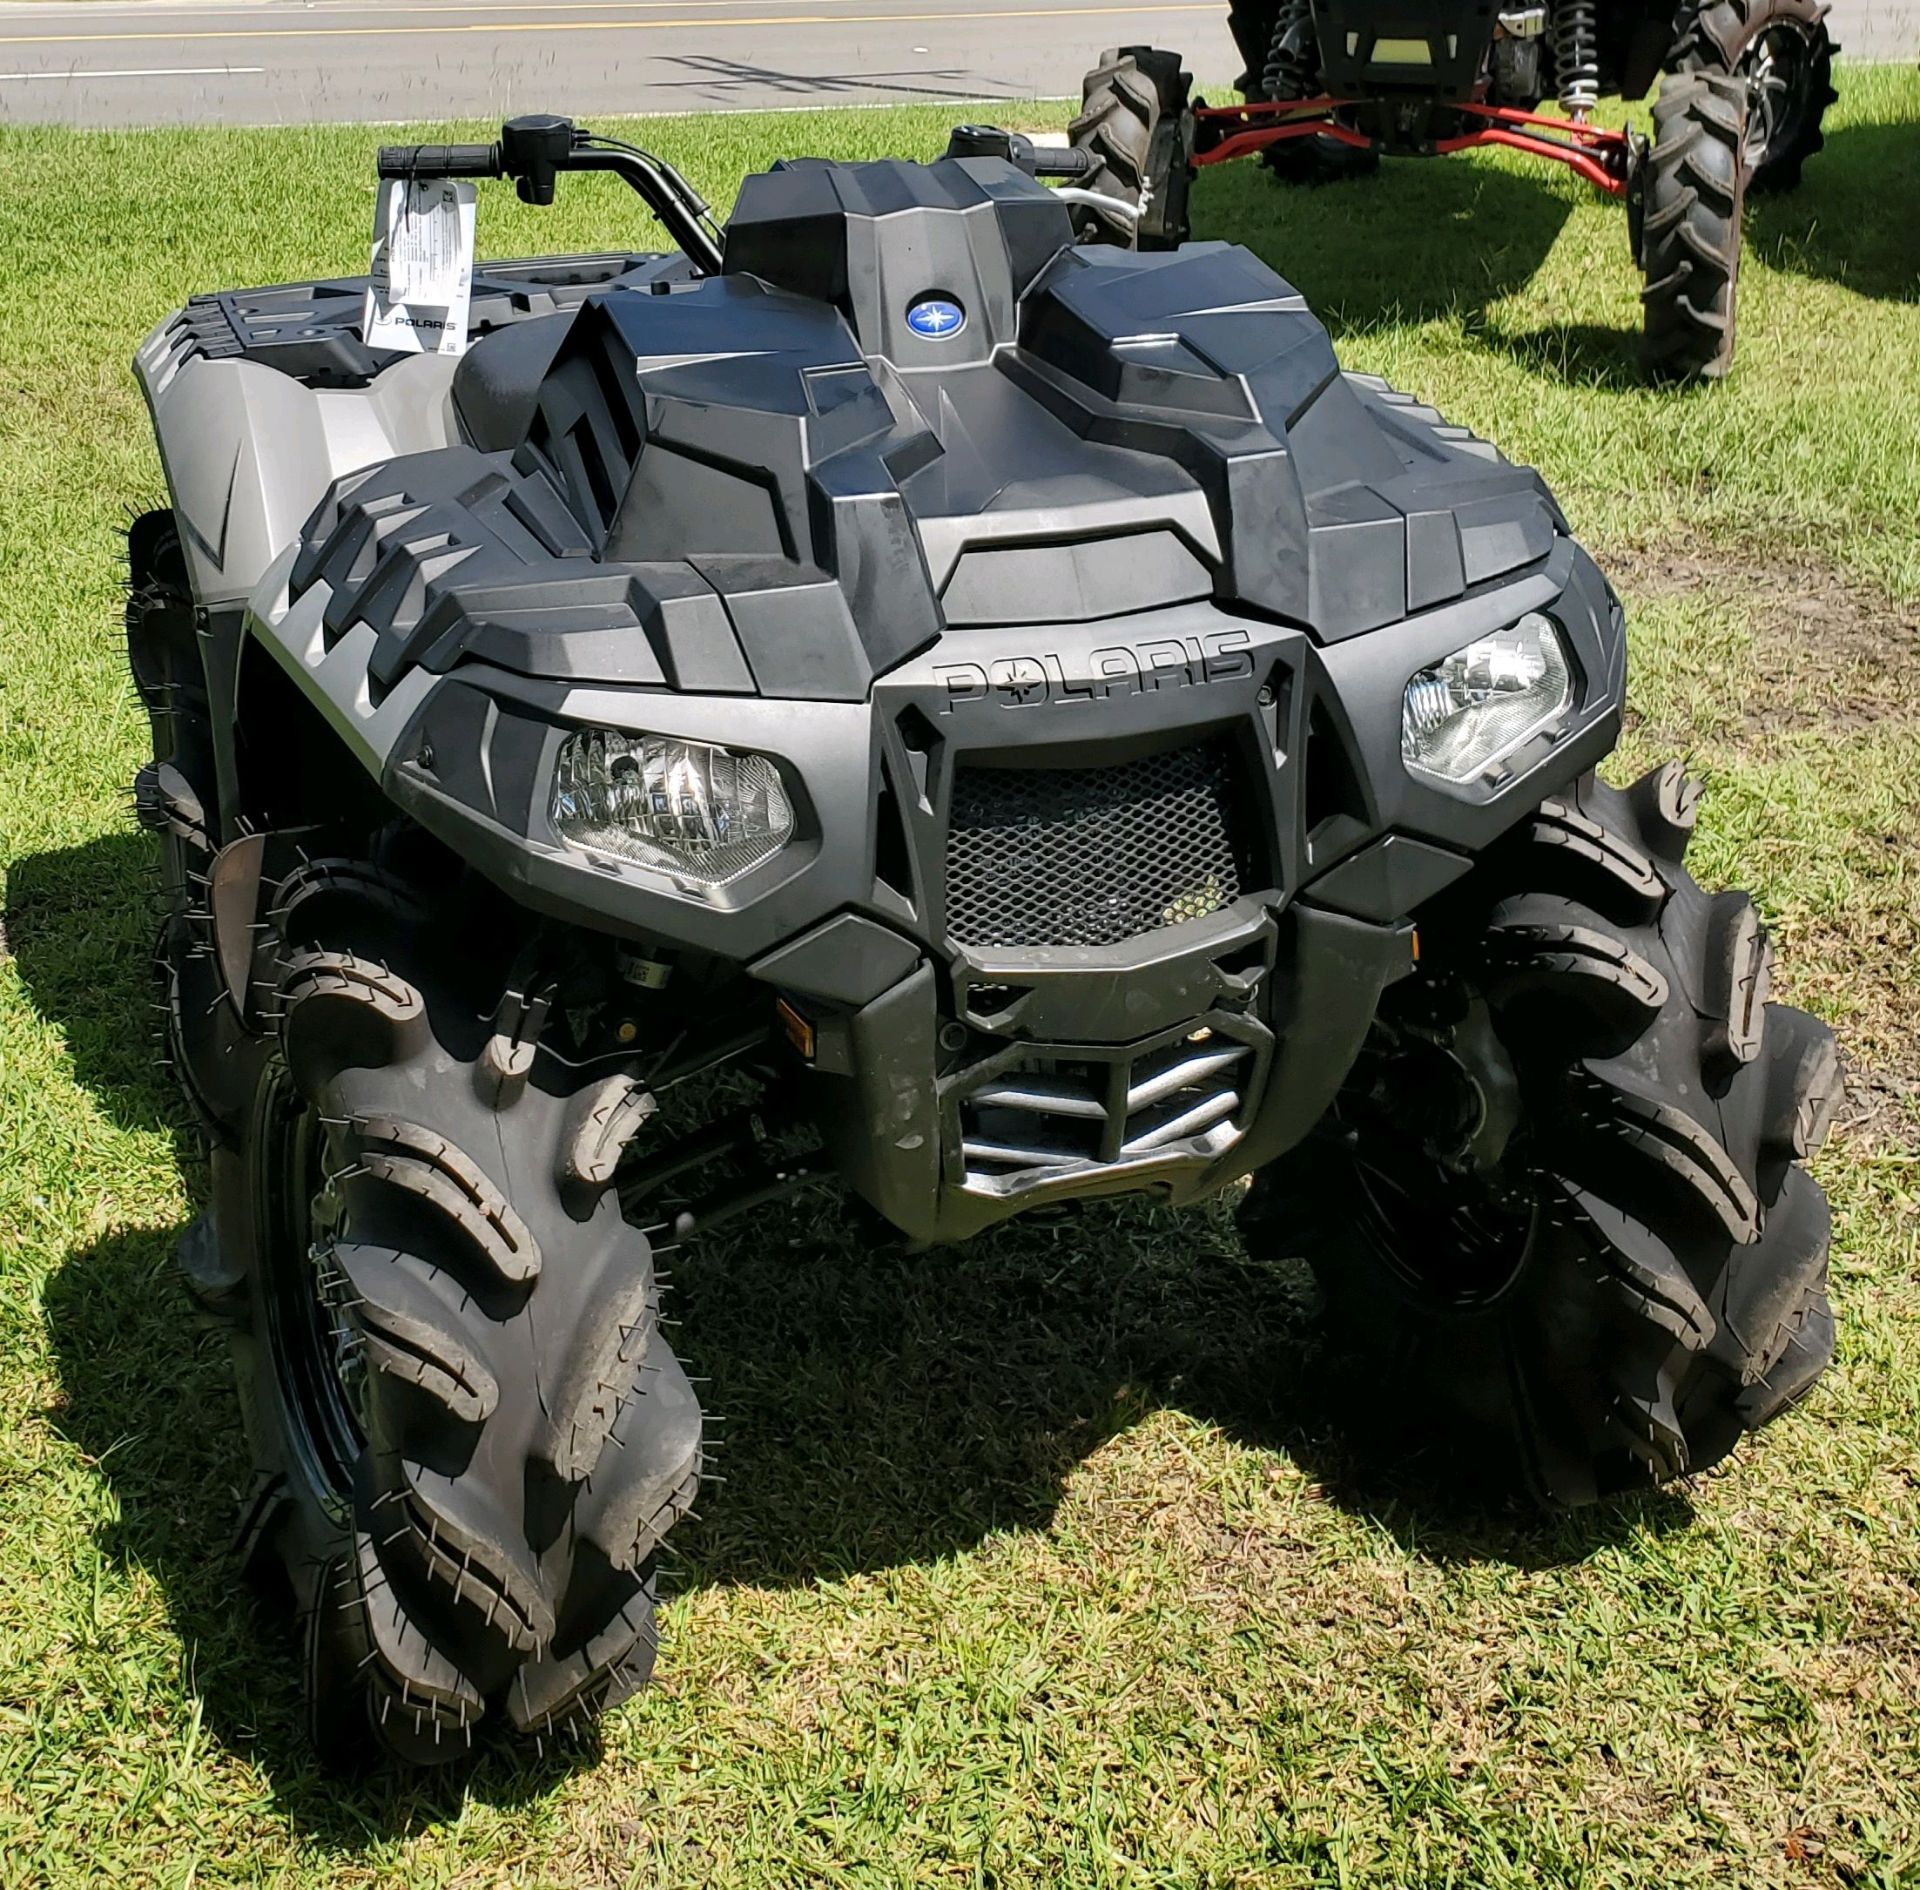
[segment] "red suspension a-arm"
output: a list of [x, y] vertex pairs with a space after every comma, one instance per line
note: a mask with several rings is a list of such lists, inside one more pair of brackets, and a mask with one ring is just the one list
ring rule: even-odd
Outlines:
[[[1558, 117], [1475, 102], [1448, 104], [1443, 109], [1484, 121], [1481, 128], [1434, 141], [1428, 148], [1439, 155], [1491, 144], [1503, 146], [1566, 165], [1600, 190], [1612, 195], [1626, 194], [1631, 152], [1628, 134]], [[1368, 148], [1374, 141], [1336, 118], [1336, 112], [1371, 102], [1322, 99], [1258, 102], [1235, 106], [1196, 108], [1199, 131], [1194, 164], [1211, 165], [1246, 156], [1288, 140], [1319, 135], [1356, 148]]]

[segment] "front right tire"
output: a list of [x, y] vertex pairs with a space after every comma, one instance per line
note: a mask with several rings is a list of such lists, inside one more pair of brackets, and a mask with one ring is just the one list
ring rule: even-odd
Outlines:
[[1559, 1508], [1704, 1470], [1807, 1394], [1832, 1355], [1827, 1202], [1803, 1164], [1818, 1149], [1843, 1088], [1833, 1035], [1807, 1013], [1767, 1002], [1771, 947], [1745, 894], [1703, 892], [1683, 865], [1698, 797], [1671, 764], [1622, 793], [1590, 775], [1547, 804], [1420, 920], [1420, 972], [1394, 989], [1368, 1049], [1320, 1133], [1259, 1179], [1247, 1209], [1251, 1243], [1304, 1254], [1321, 1284], [1332, 1351], [1357, 1358], [1369, 1398], [1426, 1438], [1447, 1435], [1477, 1470]]
[[363, 859], [298, 863], [275, 888], [258, 967], [265, 1000], [252, 1051], [253, 1089], [238, 1148], [216, 1160], [211, 1259], [198, 1272], [232, 1333], [255, 1478], [243, 1549], [254, 1573], [279, 1572], [301, 1618], [309, 1730], [324, 1758], [351, 1767], [380, 1752], [412, 1764], [457, 1759], [490, 1720], [532, 1739], [586, 1724], [643, 1682], [653, 1666], [655, 1557], [699, 1487], [703, 1421], [692, 1387], [662, 1335], [650, 1242], [623, 1218], [612, 1184], [620, 1152], [652, 1107], [630, 1075], [577, 1073], [541, 1047], [542, 1004], [499, 999], [504, 966], [455, 898], [412, 887]]

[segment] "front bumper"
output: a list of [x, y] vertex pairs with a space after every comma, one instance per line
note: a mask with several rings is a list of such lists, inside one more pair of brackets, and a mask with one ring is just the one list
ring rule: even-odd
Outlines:
[[[1624, 655], [1618, 610], [1591, 563], [1564, 539], [1530, 576], [1376, 633], [1321, 647], [1300, 631], [1193, 604], [1090, 624], [956, 633], [879, 681], [867, 703], [800, 703], [571, 687], [464, 669], [423, 697], [384, 769], [392, 797], [527, 904], [656, 949], [741, 963], [801, 1020], [811, 1047], [808, 1088], [822, 1132], [847, 1178], [892, 1222], [921, 1239], [958, 1238], [1038, 1202], [1131, 1191], [1190, 1200], [1258, 1167], [1301, 1137], [1330, 1101], [1362, 1042], [1383, 986], [1412, 966], [1411, 913], [1533, 805], [1604, 755], [1616, 737]], [[1197, 917], [1178, 901], [1131, 936], [1001, 940], [957, 927], [949, 870], [960, 771], [1097, 770], [1203, 745], [1229, 759], [1242, 842], [1237, 881]], [[562, 845], [546, 825], [544, 782], [568, 727], [595, 724], [748, 747], [780, 757], [800, 820], [794, 846], [716, 896], [697, 897], [647, 869], [592, 859]], [[1456, 794], [1410, 776], [1399, 761], [1399, 707], [1407, 676], [1476, 636], [1543, 607], [1561, 619], [1579, 674], [1578, 707], [1564, 732], [1497, 786]]]

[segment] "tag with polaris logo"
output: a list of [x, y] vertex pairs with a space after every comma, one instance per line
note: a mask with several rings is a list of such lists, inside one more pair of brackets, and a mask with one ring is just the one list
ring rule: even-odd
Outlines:
[[382, 180], [377, 196], [374, 235], [362, 335], [369, 347], [449, 355], [465, 352], [473, 267], [477, 191], [470, 180], [393, 178]]

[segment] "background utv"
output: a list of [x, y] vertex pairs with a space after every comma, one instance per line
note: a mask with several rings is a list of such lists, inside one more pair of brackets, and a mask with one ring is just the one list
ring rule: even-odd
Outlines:
[[[1588, 0], [1518, 0], [1498, 8], [1465, 0], [1230, 0], [1229, 23], [1243, 60], [1240, 106], [1215, 106], [1195, 98], [1178, 55], [1146, 47], [1109, 49], [1085, 79], [1083, 108], [1069, 132], [1096, 192], [1076, 214], [1105, 240], [1172, 247], [1186, 239], [1189, 181], [1195, 168], [1255, 156], [1280, 180], [1322, 184], [1376, 169], [1380, 155], [1433, 156], [1493, 145], [1563, 166], [1625, 204], [1633, 259], [1645, 274], [1643, 363], [1656, 379], [1720, 379], [1732, 366], [1745, 193], [1792, 190], [1822, 143], [1834, 53], [1824, 0]], [[1658, 80], [1649, 136], [1592, 122], [1602, 94], [1639, 100]], [[1556, 93], [1562, 117], [1541, 110]]]
[[1547, 1503], [1571, 1503], [1707, 1466], [1809, 1389], [1831, 1353], [1825, 1200], [1804, 1171], [1840, 1092], [1830, 1033], [1767, 999], [1768, 944], [1744, 894], [1701, 892], [1683, 868], [1696, 797], [1672, 765], [1620, 793], [1591, 773], [1619, 729], [1625, 656], [1621, 609], [1536, 476], [1379, 382], [1344, 374], [1298, 296], [1246, 251], [1203, 243], [1157, 255], [1078, 245], [1029, 148], [930, 165], [797, 163], [747, 180], [724, 237], [665, 166], [551, 119], [509, 125], [499, 145], [387, 152], [390, 173], [513, 175], [536, 201], [572, 166], [620, 170], [669, 222], [682, 251], [486, 266], [463, 358], [369, 353], [356, 281], [197, 297], [138, 352], [173, 502], [132, 528], [129, 654], [155, 737], [137, 803], [164, 842], [167, 909], [158, 948], [175, 1068], [211, 1144], [212, 1206], [181, 1249], [193, 1290], [231, 1329], [256, 1472], [241, 1538], [254, 1571], [283, 1576], [299, 1607], [314, 1738], [333, 1756], [451, 1757], [495, 1714], [534, 1734], [599, 1713], [650, 1671], [654, 1557], [701, 1482], [702, 1413], [660, 1325], [652, 1237], [833, 1177], [918, 1241], [953, 1240], [1029, 1207], [1132, 1191], [1187, 1202], [1256, 1176], [1245, 1214], [1254, 1250], [1311, 1260], [1337, 1348]]

